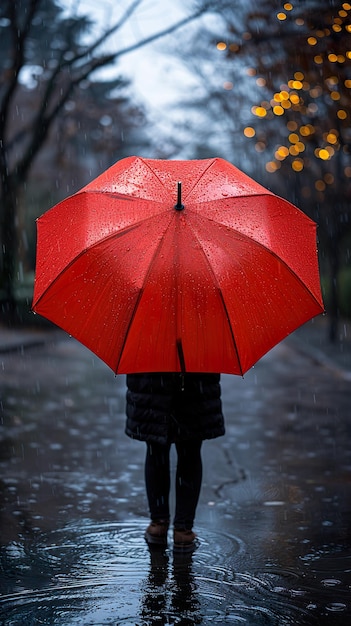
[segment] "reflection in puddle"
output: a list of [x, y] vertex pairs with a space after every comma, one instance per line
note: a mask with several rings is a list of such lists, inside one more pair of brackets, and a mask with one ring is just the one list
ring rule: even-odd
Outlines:
[[3, 595], [0, 601], [0, 623], [4, 626], [44, 624], [54, 626], [121, 624], [130, 626], [214, 624], [285, 625], [322, 624], [321, 617], [334, 617], [340, 614], [345, 618], [348, 607], [348, 590], [338, 577], [319, 575], [315, 590], [308, 586], [304, 577], [288, 571], [278, 571], [269, 566], [253, 573], [246, 570], [254, 569], [248, 548], [236, 537], [228, 534], [200, 529], [200, 546], [193, 555], [174, 555], [170, 547], [164, 551], [150, 551], [143, 539], [145, 520], [130, 523], [71, 525], [42, 537], [39, 541], [27, 545], [11, 544], [2, 549]]

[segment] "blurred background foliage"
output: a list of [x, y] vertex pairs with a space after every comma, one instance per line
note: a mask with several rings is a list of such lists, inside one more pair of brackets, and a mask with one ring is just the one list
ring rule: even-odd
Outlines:
[[[111, 52], [108, 43], [142, 7], [143, 0], [125, 2], [117, 20], [96, 35], [93, 16], [64, 11], [60, 0], [3, 0], [0, 10], [0, 229], [2, 248], [0, 275], [1, 310], [3, 318], [13, 323], [17, 316], [27, 323], [35, 265], [35, 218], [61, 199], [73, 193], [118, 159], [134, 153], [157, 158], [202, 158], [220, 156], [230, 161], [265, 186], [297, 205], [318, 223], [320, 265], [331, 340], [335, 338], [339, 316], [351, 316], [351, 128], [350, 124], [351, 52], [351, 4], [332, 0], [308, 0], [284, 3], [273, 0], [218, 0], [215, 4], [202, 0], [186, 4], [187, 17], [171, 28], [160, 28], [153, 37], [133, 42], [129, 49], [141, 55], [150, 41], [163, 41], [162, 50], [184, 66], [194, 85], [188, 90], [179, 88], [176, 114], [162, 130], [153, 121], [146, 104], [136, 98], [132, 75], [121, 73], [119, 57], [128, 55], [128, 46]], [[100, 71], [109, 67], [108, 78]]]

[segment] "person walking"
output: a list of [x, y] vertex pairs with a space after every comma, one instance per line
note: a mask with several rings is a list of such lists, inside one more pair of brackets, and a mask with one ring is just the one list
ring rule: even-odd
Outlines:
[[202, 466], [201, 449], [203, 440], [215, 438], [224, 435], [225, 429], [221, 398], [220, 373], [141, 373], [143, 374], [127, 374], [126, 421], [125, 433], [131, 438], [146, 442], [145, 477], [146, 490], [151, 521], [145, 532], [145, 538], [150, 547], [166, 547], [170, 518], [169, 496], [171, 483], [170, 478], [170, 452], [172, 444], [176, 446], [177, 458], [175, 493], [175, 509], [173, 523], [173, 547], [175, 551], [192, 551], [196, 545], [196, 534], [192, 531], [202, 483]]

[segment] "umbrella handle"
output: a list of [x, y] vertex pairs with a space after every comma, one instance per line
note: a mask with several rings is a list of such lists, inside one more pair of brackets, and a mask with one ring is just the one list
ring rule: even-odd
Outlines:
[[184, 206], [181, 201], [181, 187], [182, 183], [178, 181], [177, 186], [177, 204], [173, 207], [177, 210], [183, 210], [184, 208]]

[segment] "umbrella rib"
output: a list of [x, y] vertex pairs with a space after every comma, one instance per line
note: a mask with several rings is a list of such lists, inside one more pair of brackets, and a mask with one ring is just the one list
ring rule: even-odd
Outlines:
[[218, 159], [216, 158], [214, 158], [204, 170], [194, 183], [194, 184], [188, 192], [187, 196], [189, 196], [196, 187], [197, 187], [201, 180], [209, 169], [213, 166]]
[[124, 235], [129, 232], [139, 227], [141, 223], [146, 223], [147, 221], [151, 221], [158, 216], [152, 215], [140, 220], [139, 220], [137, 224], [130, 225], [125, 228], [120, 230], [116, 233], [116, 232], [111, 233], [95, 242], [91, 245], [87, 246], [83, 249], [66, 265], [63, 268], [55, 277], [40, 295], [33, 305], [33, 307], [37, 306], [48, 291], [75, 262], [89, 250], [91, 250], [98, 246], [103, 242], [107, 241], [110, 239], [117, 238]]
[[190, 190], [189, 189], [188, 195], [195, 189], [203, 177], [210, 168], [214, 166], [214, 165], [218, 160], [217, 158], [213, 158], [211, 161], [201, 174], [196, 180], [194, 184]]
[[134, 305], [132, 314], [130, 316], [129, 321], [124, 337], [123, 344], [122, 344], [115, 369], [116, 374], [117, 373], [123, 353], [125, 348], [129, 333], [133, 323], [140, 301], [143, 295], [144, 290], [144, 286], [147, 282], [153, 266], [156, 259], [161, 248], [163, 244], [164, 238], [166, 234], [170, 227], [172, 221], [171, 219], [161, 238], [157, 246], [154, 251], [149, 264], [148, 269], [144, 277], [143, 283], [140, 288], [138, 296]]
[[63, 268], [55, 277], [45, 289], [38, 298], [33, 305], [35, 307], [39, 304], [42, 299], [51, 288], [52, 286], [56, 284], [64, 273], [80, 258], [89, 250], [92, 250], [103, 242], [116, 237], [124, 235], [127, 232], [137, 228], [136, 224], [131, 226], [116, 233], [112, 233], [89, 246], [88, 246], [83, 249], [66, 265]]
[[190, 227], [197, 242], [207, 265], [212, 276], [217, 289], [220, 296], [220, 300], [227, 320], [233, 345], [237, 359], [240, 370], [241, 377], [244, 375], [240, 360], [238, 348], [236, 341], [228, 312], [228, 310], [223, 297], [222, 291], [212, 267], [195, 232], [193, 227], [190, 224]]
[[[302, 287], [303, 289], [319, 307], [321, 306], [319, 301], [309, 288], [293, 269], [277, 254], [266, 246], [257, 241], [254, 243], [266, 251], [277, 260], [280, 264], [284, 266], [287, 270], [295, 279]], [[249, 241], [251, 239], [244, 235]]]
[[[232, 231], [238, 234], [241, 238], [247, 240], [250, 244], [253, 240], [256, 245], [264, 250], [268, 253], [275, 258], [287, 269], [289, 273], [295, 277], [295, 278], [314, 301], [320, 307], [320, 303], [311, 291], [306, 285], [303, 281], [289, 265], [276, 253], [271, 249], [262, 243], [252, 238], [238, 230], [234, 228], [231, 228]], [[210, 217], [201, 215], [201, 218], [210, 222], [219, 223], [218, 221]], [[195, 238], [196, 236], [195, 232], [194, 234]]]
[[289, 265], [280, 257], [273, 251], [258, 242], [256, 242], [258, 246], [269, 252], [269, 254], [279, 261], [296, 280], [302, 287], [303, 289], [319, 307], [321, 306], [318, 300], [308, 287], [303, 281]]
[[140, 160], [144, 165], [153, 175], [164, 189], [169, 193], [169, 191], [165, 186], [161, 179], [153, 169], [146, 161], [144, 158], [140, 157], [139, 158]]
[[[165, 202], [159, 201], [152, 199], [152, 201], [146, 198], [127, 196], [123, 194], [115, 193], [109, 193], [109, 198], [112, 198], [127, 202], [141, 202], [148, 203], [152, 202], [152, 206], [159, 205], [160, 209], [160, 213], [165, 212]], [[82, 192], [82, 195], [85, 194], [97, 195], [106, 196], [106, 192], [98, 190], [92, 190], [90, 191], [86, 191]], [[159, 213], [152, 213], [154, 214], [144, 217], [146, 218], [140, 217], [138, 220], [138, 224], [143, 223], [150, 219], [154, 218]], [[124, 231], [118, 231], [121, 232], [126, 232]]]
[[[189, 195], [198, 184], [205, 174], [214, 164], [218, 159], [214, 157], [201, 174], [196, 180], [194, 184], [191, 189], [190, 188], [187, 195]], [[150, 165], [146, 162], [146, 160], [140, 157], [139, 157], [146, 167], [151, 171], [155, 178], [159, 181], [162, 186], [162, 187], [166, 188], [164, 184], [160, 178]]]

